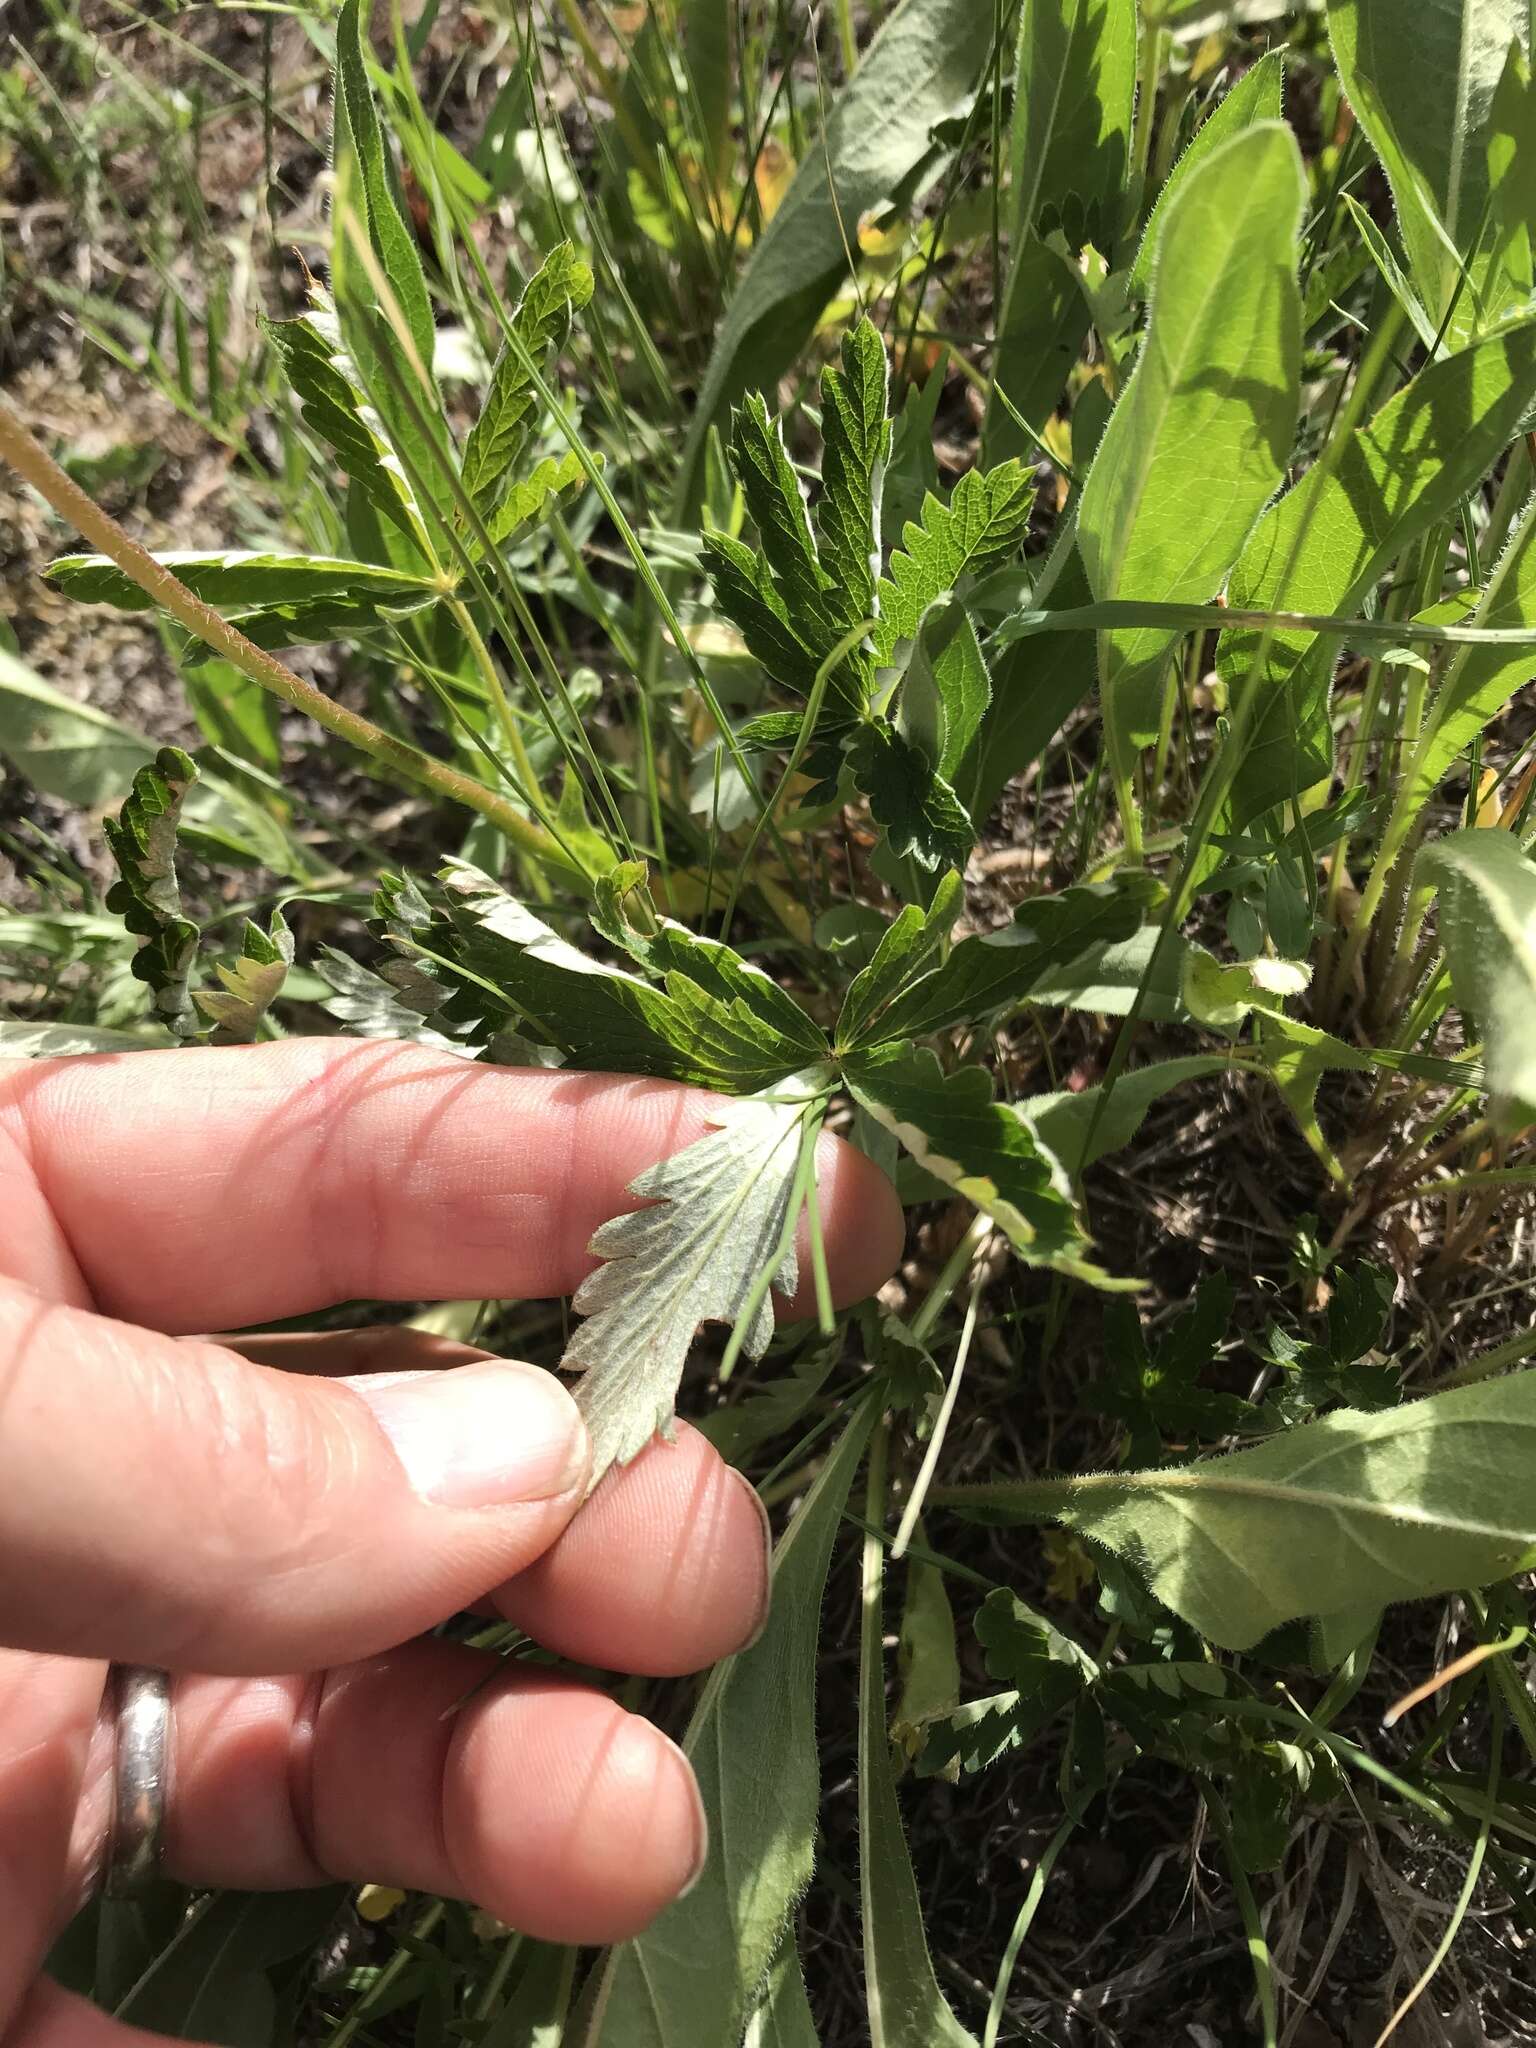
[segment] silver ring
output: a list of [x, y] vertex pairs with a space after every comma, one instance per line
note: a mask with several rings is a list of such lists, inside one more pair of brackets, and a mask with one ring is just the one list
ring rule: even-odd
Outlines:
[[104, 1893], [111, 1899], [139, 1897], [154, 1881], [158, 1873], [172, 1762], [173, 1720], [169, 1675], [164, 1671], [141, 1665], [113, 1665], [111, 1675], [115, 1722], [113, 1805], [105, 1863]]

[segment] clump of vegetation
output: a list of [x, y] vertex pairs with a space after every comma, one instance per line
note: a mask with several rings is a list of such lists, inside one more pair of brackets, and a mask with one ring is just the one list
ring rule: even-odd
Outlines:
[[[170, 179], [193, 232], [181, 258], [146, 211], [140, 297], [47, 289], [85, 339], [226, 450], [240, 545], [149, 551], [101, 508], [150, 472], [69, 458], [0, 410], [0, 453], [94, 552], [53, 534], [52, 590], [151, 619], [195, 725], [161, 747], [0, 654], [0, 748], [36, 792], [110, 821], [111, 890], [36, 829], [9, 838], [39, 902], [0, 918], [12, 1012], [0, 1048], [55, 1053], [324, 1029], [426, 1037], [476, 1058], [673, 1077], [727, 1096], [711, 1134], [633, 1184], [649, 1205], [604, 1226], [570, 1326], [489, 1303], [455, 1313], [575, 1371], [601, 1469], [635, 1455], [682, 1404], [785, 1514], [768, 1632], [686, 1702], [687, 1738], [722, 1855], [651, 1931], [585, 1965], [418, 1900], [319, 1977], [292, 1971], [337, 1913], [223, 1897], [175, 1936], [148, 1925], [125, 2017], [192, 2026], [212, 1972], [280, 1983], [290, 2037], [447, 2039], [594, 2048], [1147, 2040], [1198, 2017], [1202, 2039], [1440, 2039], [1438, 2010], [1517, 2026], [1536, 1872], [1529, 1570], [1536, 1557], [1536, 1344], [1525, 1309], [1536, 1092], [1532, 667], [1536, 667], [1536, 125], [1525, 9], [1485, 0], [1403, 14], [1387, 0], [1227, 9], [1143, 0], [914, 0], [829, 11], [706, 0], [485, 11], [472, 77], [433, 47], [436, 5], [375, 48], [350, 0], [297, 15], [334, 64], [331, 166], [299, 296], [276, 265], [284, 104], [268, 15], [259, 85], [209, 71], [266, 138], [268, 274], [259, 291]], [[832, 1125], [889, 1169], [912, 1219], [911, 1260], [878, 1304], [834, 1314], [819, 1246], [814, 1147]], [[1193, 1870], [1218, 1937], [1192, 1997], [1161, 1931], [1117, 1974], [1100, 1928]], [[0, 121], [40, 188], [103, 197], [31, 59], [4, 76]], [[803, 1216], [809, 1220], [817, 1325], [773, 1331]], [[1109, 1842], [1124, 1882], [1084, 1916], [1073, 1858]], [[133, 106], [178, 130], [149, 45]], [[967, 1872], [942, 1843], [956, 1812], [987, 1817]], [[99, 45], [60, 9], [45, 35], [72, 59]], [[841, 1598], [839, 1533], [862, 1530], [859, 1585]], [[1455, 1957], [1496, 1923], [1510, 1954]]]

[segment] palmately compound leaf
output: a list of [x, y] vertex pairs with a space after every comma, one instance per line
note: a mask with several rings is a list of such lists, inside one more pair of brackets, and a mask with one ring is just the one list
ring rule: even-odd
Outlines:
[[217, 1026], [216, 1040], [222, 1043], [252, 1043], [256, 1038], [259, 1025], [280, 992], [294, 957], [294, 938], [280, 910], [274, 909], [268, 931], [248, 919], [245, 923], [240, 954], [233, 967], [218, 965], [216, 971], [223, 990], [198, 992], [193, 999], [199, 1009]]
[[155, 1012], [179, 1038], [193, 1037], [200, 1030], [187, 988], [198, 947], [199, 927], [183, 915], [175, 863], [177, 830], [185, 795], [197, 778], [197, 765], [181, 749], [167, 746], [135, 774], [130, 794], [117, 817], [105, 819], [103, 829], [120, 877], [106, 893], [106, 907], [121, 916], [128, 931], [143, 941], [133, 960], [132, 973], [152, 991]]
[[1484, 1065], [1497, 1112], [1515, 1129], [1536, 1120], [1536, 867], [1510, 831], [1475, 828], [1457, 832], [1431, 846], [1419, 858], [1417, 873], [1438, 888], [1439, 936], [1446, 952], [1457, 1002], [1485, 1038]]
[[[792, 1084], [714, 1109], [711, 1134], [639, 1175], [628, 1190], [650, 1205], [602, 1224], [588, 1249], [604, 1263], [582, 1283], [573, 1303], [586, 1320], [571, 1338], [560, 1365], [585, 1374], [575, 1394], [592, 1442], [594, 1486], [611, 1463], [632, 1459], [659, 1430], [670, 1435], [676, 1393], [696, 1332], [705, 1321], [737, 1322], [769, 1269], [773, 1288], [788, 1296], [799, 1282], [794, 1246], [781, 1250], [808, 1105], [806, 1086]], [[763, 1353], [774, 1328], [770, 1289], [761, 1287], [742, 1346], [754, 1360]]]
[[1007, 1689], [967, 1703], [930, 1722], [918, 1768], [921, 1776], [937, 1775], [956, 1763], [967, 1775], [981, 1769], [1002, 1755], [1022, 1749], [1098, 1676], [1097, 1667], [1081, 1648], [1009, 1590], [998, 1588], [984, 1600], [974, 1623], [989, 1675]]
[[1425, 1597], [1459, 1587], [1483, 1585], [1529, 1568], [1536, 1551], [1536, 1491], [1529, 1480], [1536, 1449], [1536, 1371], [1527, 1370], [1371, 1414], [1343, 1408], [1243, 1451], [1178, 1467], [934, 1490], [929, 1503], [974, 1510], [993, 1521], [1060, 1521], [1126, 1560], [1164, 1603], [1217, 1645], [1246, 1650], [1276, 1626], [1300, 1616]]
[[484, 521], [491, 523], [518, 482], [517, 467], [537, 418], [540, 400], [527, 369], [529, 359], [541, 372], [566, 342], [573, 313], [591, 299], [593, 275], [570, 241], [558, 244], [529, 283], [510, 322], [517, 344], [505, 339], [498, 354], [482, 409], [465, 442], [461, 470], [464, 487]]
[[843, 1075], [855, 1099], [875, 1120], [897, 1136], [920, 1165], [990, 1215], [1026, 1261], [1054, 1266], [1088, 1279], [1103, 1278], [1085, 1259], [1087, 1244], [1066, 1178], [1023, 1116], [993, 1098], [991, 1077], [984, 1068], [971, 1064], [946, 1077], [933, 1053], [907, 1042], [858, 1051], [844, 1058]]
[[849, 984], [837, 1023], [838, 1044], [852, 1046], [869, 1037], [875, 1021], [904, 988], [921, 976], [932, 958], [943, 951], [963, 903], [964, 885], [960, 872], [953, 871], [940, 879], [927, 910], [908, 904], [884, 931], [872, 957]]
[[972, 470], [959, 477], [947, 505], [931, 494], [924, 500], [920, 522], [908, 522], [877, 593], [879, 616], [875, 637], [876, 659], [889, 664], [900, 640], [912, 638], [928, 606], [969, 576], [977, 576], [1007, 560], [1022, 542], [1036, 494], [1032, 473], [1014, 459], [987, 471]]

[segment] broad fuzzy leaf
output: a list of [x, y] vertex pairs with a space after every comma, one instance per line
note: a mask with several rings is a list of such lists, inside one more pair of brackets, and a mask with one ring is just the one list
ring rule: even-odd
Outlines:
[[[1114, 249], [1131, 180], [1130, 147], [1136, 85], [1138, 26], [1136, 0], [1033, 0], [1020, 11], [1010, 149], [1012, 230], [1016, 245], [1025, 233], [1061, 227], [1074, 247], [1090, 240], [1106, 254]], [[1019, 280], [1010, 278], [1010, 298]]]
[[891, 426], [888, 417], [888, 369], [885, 342], [866, 316], [842, 339], [840, 367], [827, 367], [821, 379], [823, 452], [822, 491], [815, 510], [822, 569], [831, 582], [830, 602], [840, 634], [873, 614], [875, 585], [880, 563], [881, 508], [884, 472], [891, 445]]
[[1427, 848], [1417, 863], [1420, 878], [1437, 886], [1440, 936], [1449, 964], [1457, 1001], [1486, 1040], [1484, 1060], [1488, 1084], [1501, 1118], [1516, 1129], [1536, 1120], [1536, 932], [1536, 866], [1508, 831], [1471, 829], [1457, 832]]
[[1152, 284], [1158, 236], [1173, 199], [1202, 161], [1215, 149], [1258, 121], [1279, 121], [1282, 115], [1283, 51], [1274, 48], [1254, 63], [1209, 113], [1174, 166], [1148, 216], [1129, 280], [1129, 289], [1136, 297], [1144, 296]]
[[[806, 1110], [805, 1087], [791, 1083], [781, 1090], [720, 1106], [710, 1114], [713, 1134], [640, 1174], [628, 1190], [650, 1205], [601, 1225], [588, 1249], [604, 1263], [581, 1284], [572, 1306], [587, 1320], [571, 1337], [560, 1366], [585, 1374], [576, 1393], [592, 1445], [592, 1486], [614, 1462], [627, 1463], [661, 1430], [670, 1436], [676, 1394], [694, 1337], [705, 1320], [735, 1324], [766, 1267], [772, 1269], [772, 1284], [787, 1298], [799, 1283], [794, 1248], [779, 1256]], [[745, 1334], [743, 1350], [753, 1359], [760, 1357], [773, 1332], [770, 1292], [764, 1290]]]
[[[1341, 82], [1388, 175], [1413, 280], [1437, 327], [1450, 312], [1452, 341], [1463, 338], [1499, 309], [1498, 296], [1491, 293], [1486, 226], [1489, 191], [1487, 140], [1492, 109], [1509, 48], [1531, 33], [1527, 0], [1415, 0], [1410, 36], [1395, 0], [1329, 0], [1328, 27]], [[1464, 262], [1470, 273], [1457, 295]]]
[[871, 2048], [976, 2048], [974, 2037], [958, 2023], [937, 1982], [925, 1932], [922, 1908], [903, 1827], [887, 1730], [883, 1634], [884, 1543], [877, 1527], [866, 1534], [863, 1557], [858, 1757], [860, 1885], [866, 2007]]
[[[412, 604], [430, 588], [420, 578], [399, 570], [335, 557], [274, 555], [253, 550], [187, 551], [165, 551], [156, 559], [207, 604], [223, 612], [234, 612], [332, 600], [348, 603], [372, 594], [383, 604]], [[57, 558], [47, 571], [50, 580], [80, 602], [107, 603], [131, 612], [152, 609], [153, 599], [106, 555], [76, 555]]]
[[187, 987], [198, 949], [199, 927], [183, 915], [175, 862], [177, 833], [184, 797], [199, 773], [194, 762], [181, 749], [166, 747], [135, 774], [130, 794], [117, 817], [105, 819], [103, 829], [120, 878], [108, 890], [104, 903], [142, 943], [133, 960], [132, 972], [151, 989], [155, 1013], [178, 1038], [194, 1037], [199, 1029]]
[[909, 522], [878, 591], [879, 620], [875, 638], [876, 660], [889, 664], [899, 641], [913, 637], [928, 606], [967, 577], [977, 576], [1007, 560], [1021, 545], [1034, 501], [1035, 487], [1031, 474], [1015, 460], [988, 471], [969, 470], [957, 481], [947, 506], [932, 494], [925, 499], [920, 522]]
[[1060, 1520], [1129, 1562], [1165, 1604], [1221, 1648], [1246, 1650], [1283, 1622], [1316, 1612], [1346, 1586], [1355, 1605], [1385, 1604], [1488, 1583], [1529, 1568], [1536, 1555], [1536, 1496], [1529, 1477], [1536, 1446], [1536, 1371], [1525, 1371], [1367, 1415], [1347, 1408], [1230, 1455], [1177, 1468], [937, 1490], [932, 1501], [1006, 1521]]
[[895, 1133], [920, 1165], [992, 1217], [1024, 1259], [1094, 1277], [1084, 1258], [1087, 1246], [1067, 1184], [1056, 1162], [1039, 1144], [1025, 1117], [993, 1099], [991, 1076], [980, 1066], [969, 1065], [946, 1077], [933, 1053], [906, 1043], [859, 1051], [844, 1059], [843, 1075], [856, 1100], [876, 1121]]
[[1098, 1159], [1124, 1147], [1134, 1138], [1154, 1102], [1173, 1089], [1229, 1070], [1232, 1061], [1225, 1055], [1199, 1054], [1155, 1062], [1123, 1073], [1115, 1082], [1101, 1113], [1102, 1086], [1030, 1096], [1022, 1106], [1042, 1141], [1070, 1175], [1077, 1176]]
[[[802, 1969], [791, 1927], [773, 1965], [761, 1997], [747, 2025], [741, 2048], [821, 2048], [807, 1996]], [[729, 102], [723, 93], [721, 98], [728, 108]]]
[[[1300, 298], [1296, 280], [1296, 241], [1305, 189], [1299, 149], [1283, 123], [1256, 124], [1210, 152], [1184, 180], [1167, 208], [1159, 235], [1147, 333], [1131, 379], [1110, 420], [1082, 492], [1077, 527], [1079, 549], [1094, 598], [1203, 602], [1215, 595], [1265, 504], [1283, 477], [1296, 422], [1300, 364]], [[1121, 802], [1127, 798], [1135, 755], [1159, 730], [1159, 673], [1177, 634], [1150, 628], [1103, 634], [1099, 648], [1104, 727]]]
[[[822, 1596], [833, 1545], [873, 1414], [867, 1405], [855, 1415], [815, 1480], [775, 1552], [769, 1620], [757, 1644], [714, 1667], [683, 1742], [698, 1778], [711, 1844], [710, 1858], [699, 1883], [636, 1938], [609, 1951], [583, 1995], [581, 2018], [568, 2032], [568, 2048], [703, 2048], [706, 2043], [736, 2043], [781, 1944], [796, 1901], [811, 1877], [820, 1793], [814, 1708]], [[784, 2048], [802, 2048], [792, 2034]]]
[[867, 210], [897, 191], [931, 150], [931, 129], [958, 108], [980, 73], [992, 42], [992, 12], [971, 0], [902, 0], [884, 19], [853, 77], [832, 102], [824, 129], [810, 148], [743, 273], [719, 330], [693, 417], [679, 479], [674, 523], [683, 524], [697, 503], [709, 433], [725, 407], [748, 387], [770, 387], [794, 361], [858, 245], [859, 221]]
[[[1405, 548], [1475, 488], [1513, 435], [1536, 390], [1536, 324], [1528, 321], [1425, 367], [1347, 439], [1327, 471], [1316, 467], [1265, 515], [1232, 575], [1229, 596], [1234, 607], [1350, 614]], [[1216, 665], [1237, 703], [1257, 691], [1231, 807], [1231, 821], [1241, 825], [1327, 776], [1333, 764], [1329, 700], [1335, 644], [1303, 631], [1279, 628], [1268, 639], [1262, 669], [1256, 668], [1261, 632], [1237, 627], [1221, 635]]]
[[252, 1043], [257, 1036], [260, 1023], [279, 994], [294, 959], [294, 938], [280, 910], [274, 910], [267, 932], [248, 918], [244, 926], [240, 956], [232, 968], [221, 964], [215, 968], [223, 990], [198, 992], [193, 999], [199, 1009], [217, 1026], [216, 1043]]
[[922, 749], [886, 723], [870, 721], [857, 727], [846, 754], [857, 785], [868, 799], [871, 815], [884, 829], [888, 847], [897, 857], [909, 856], [926, 869], [964, 866], [977, 836], [971, 818], [948, 782], [939, 774]]
[[1014, 420], [1015, 413], [1039, 433], [1059, 402], [1094, 319], [1081, 271], [1056, 243], [1022, 231], [1015, 237], [1003, 313], [997, 328], [981, 447], [982, 461], [988, 467], [1008, 457], [1031, 454], [1033, 445]]
[[492, 521], [517, 483], [516, 470], [536, 420], [541, 401], [529, 377], [525, 357], [542, 372], [562, 348], [569, 333], [573, 312], [589, 302], [593, 287], [592, 273], [567, 240], [553, 249], [524, 291], [510, 323], [518, 346], [505, 339], [496, 359], [483, 406], [466, 440], [461, 463], [462, 484], [485, 522]]

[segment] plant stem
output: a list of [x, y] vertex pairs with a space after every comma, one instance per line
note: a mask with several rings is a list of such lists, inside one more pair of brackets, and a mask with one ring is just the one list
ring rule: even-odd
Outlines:
[[57, 465], [8, 406], [0, 402], [0, 455], [79, 535], [105, 555], [163, 610], [229, 661], [255, 683], [384, 766], [490, 819], [514, 845], [534, 859], [569, 865], [553, 840], [505, 799], [462, 772], [423, 753], [330, 698], [249, 639], [197, 596], [135, 540]]

